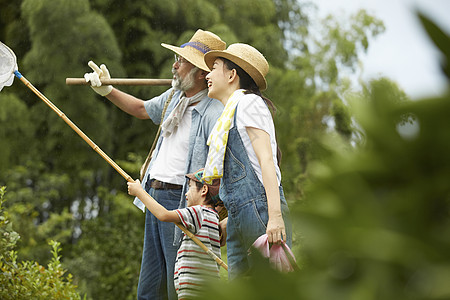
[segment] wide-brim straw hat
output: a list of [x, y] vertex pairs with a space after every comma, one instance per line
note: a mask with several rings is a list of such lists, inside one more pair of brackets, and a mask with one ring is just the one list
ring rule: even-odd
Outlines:
[[201, 69], [209, 72], [209, 70], [203, 59], [205, 53], [214, 50], [226, 50], [226, 43], [222, 41], [220, 37], [211, 32], [199, 29], [195, 33], [190, 40], [190, 41], [184, 44], [179, 47], [163, 43], [161, 45], [166, 48], [171, 50], [177, 54], [181, 56], [191, 63], [197, 67]]
[[267, 89], [267, 83], [265, 77], [269, 70], [269, 64], [263, 55], [255, 48], [247, 44], [237, 43], [231, 45], [225, 50], [219, 50], [211, 51], [205, 54], [204, 59], [207, 66], [211, 71], [215, 59], [220, 57], [228, 59], [243, 69], [255, 82], [261, 91]]

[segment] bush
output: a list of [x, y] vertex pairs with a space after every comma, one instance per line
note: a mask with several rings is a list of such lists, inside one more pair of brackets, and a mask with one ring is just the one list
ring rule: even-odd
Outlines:
[[61, 264], [59, 253], [61, 250], [59, 242], [54, 241], [50, 241], [51, 251], [53, 257], [46, 268], [37, 262], [31, 261], [27, 261], [17, 262], [17, 256], [16, 245], [20, 237], [13, 229], [7, 213], [3, 206], [6, 187], [0, 187], [0, 268], [1, 272], [0, 281], [0, 299], [81, 299], [80, 295], [76, 292], [76, 287], [72, 282], [72, 275], [66, 273]]

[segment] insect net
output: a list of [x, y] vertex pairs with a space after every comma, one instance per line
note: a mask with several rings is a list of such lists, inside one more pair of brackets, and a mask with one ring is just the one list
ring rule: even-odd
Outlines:
[[0, 92], [4, 86], [11, 86], [14, 80], [14, 72], [18, 69], [16, 57], [13, 51], [8, 47], [4, 43], [0, 42]]

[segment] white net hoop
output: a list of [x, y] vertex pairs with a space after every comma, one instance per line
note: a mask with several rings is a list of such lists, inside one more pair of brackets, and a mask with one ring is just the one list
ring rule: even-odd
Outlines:
[[13, 51], [8, 47], [4, 43], [0, 42], [0, 92], [4, 86], [11, 86], [13, 82], [14, 78], [14, 71], [18, 70], [17, 62], [16, 57]]

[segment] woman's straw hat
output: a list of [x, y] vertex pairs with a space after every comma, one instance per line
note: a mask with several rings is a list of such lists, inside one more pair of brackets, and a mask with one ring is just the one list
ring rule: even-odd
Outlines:
[[222, 57], [227, 59], [236, 64], [249, 74], [250, 76], [255, 82], [261, 91], [267, 89], [267, 83], [265, 77], [269, 70], [269, 64], [262, 54], [256, 49], [249, 45], [240, 43], [236, 43], [230, 45], [227, 49], [222, 51], [220, 50], [211, 51], [205, 54], [204, 59], [207, 66], [211, 69], [216, 58]]
[[220, 37], [211, 32], [198, 29], [188, 43], [183, 44], [179, 47], [162, 43], [161, 45], [166, 48], [171, 50], [184, 58], [197, 67], [201, 69], [209, 72], [209, 70], [203, 59], [204, 54], [212, 50], [225, 50], [226, 46], [226, 43], [220, 39]]

